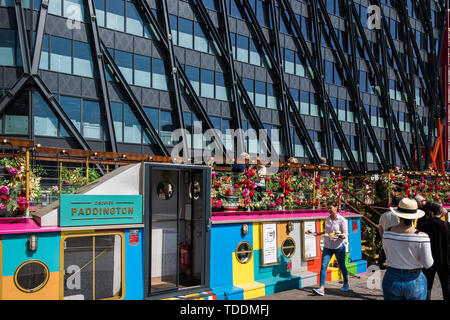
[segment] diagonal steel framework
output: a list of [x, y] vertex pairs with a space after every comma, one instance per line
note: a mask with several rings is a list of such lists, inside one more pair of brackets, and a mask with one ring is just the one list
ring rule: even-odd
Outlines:
[[[396, 162], [395, 153], [396, 149], [407, 167], [422, 169], [429, 165], [432, 139], [436, 120], [443, 115], [444, 105], [438, 62], [442, 51], [436, 52], [436, 43], [443, 38], [444, 14], [440, 18], [439, 40], [434, 37], [431, 22], [431, 3], [424, 1], [412, 1], [420, 16], [430, 48], [425, 62], [421, 55], [421, 51], [415, 39], [408, 14], [408, 9], [403, 1], [394, 0], [393, 4], [402, 20], [401, 30], [404, 36], [405, 56], [399, 54], [382, 9], [381, 14], [382, 29], [376, 32], [382, 53], [383, 64], [379, 65], [374, 56], [353, 0], [342, 0], [347, 17], [347, 30], [349, 34], [351, 51], [347, 54], [342, 48], [334, 28], [324, 0], [309, 0], [309, 13], [314, 31], [312, 47], [306, 42], [289, 0], [278, 0], [278, 8], [273, 0], [263, 1], [264, 17], [270, 24], [269, 31], [270, 41], [266, 40], [265, 32], [258, 22], [253, 5], [247, 0], [235, 0], [236, 4], [254, 37], [260, 55], [266, 58], [269, 71], [274, 81], [280, 105], [280, 117], [285, 137], [287, 157], [294, 155], [290, 126], [294, 127], [299, 137], [307, 147], [314, 162], [319, 164], [319, 156], [286, 82], [279, 32], [280, 23], [282, 18], [298, 49], [298, 55], [313, 74], [312, 83], [319, 98], [323, 123], [327, 158], [332, 166], [334, 161], [333, 156], [332, 133], [343, 150], [352, 170], [367, 170], [367, 141], [373, 146], [383, 169], [393, 166]], [[21, 0], [15, 0], [14, 7], [23, 68], [23, 73], [15, 83], [0, 100], [0, 114], [4, 112], [29, 85], [35, 87], [65, 128], [83, 149], [90, 150], [89, 145], [64, 111], [40, 77], [38, 71], [48, 10], [49, 0], [42, 0], [39, 12], [34, 49], [30, 50], [29, 33], [26, 28], [25, 11]], [[215, 1], [222, 25], [215, 27], [202, 1], [190, 0], [191, 6], [209, 40], [214, 43], [214, 51], [227, 72], [232, 96], [230, 103], [235, 129], [242, 128], [241, 112], [246, 112], [254, 128], [265, 129], [235, 67], [230, 34], [227, 0]], [[180, 128], [185, 128], [180, 94], [184, 92], [197, 116], [204, 123], [203, 130], [214, 128], [210, 119], [175, 54], [171, 32], [167, 2], [159, 0], [158, 22], [146, 0], [135, 0], [134, 3], [143, 21], [151, 26], [157, 42], [165, 52], [167, 71], [172, 80], [173, 88], [172, 96]], [[113, 72], [119, 86], [130, 103], [131, 108], [142, 125], [149, 133], [161, 153], [168, 156], [168, 151], [144, 111], [108, 50], [100, 39], [93, 0], [84, 0], [89, 12], [89, 26], [92, 38], [91, 45], [96, 74], [98, 78], [112, 151], [117, 149], [105, 70], [106, 63]], [[322, 36], [334, 49], [333, 54], [341, 66], [344, 81], [352, 98], [352, 107], [358, 118], [359, 151], [361, 163], [357, 163], [327, 92], [324, 77], [321, 41]], [[371, 83], [379, 85], [379, 90], [375, 90], [383, 108], [388, 134], [390, 157], [385, 157], [362, 101], [357, 80], [359, 75], [356, 56], [357, 50], [369, 56], [364, 62], [372, 72]], [[415, 148], [415, 160], [411, 156], [392, 108], [389, 94], [388, 59], [399, 67], [394, 72], [406, 92], [406, 104], [411, 115]], [[415, 99], [414, 67], [413, 59], [417, 59], [417, 70], [423, 74], [422, 86], [426, 91], [425, 100], [429, 110], [427, 119], [429, 131], [426, 135], [418, 114]], [[213, 138], [218, 147], [226, 151], [218, 134], [214, 131]], [[440, 1], [435, 4], [442, 13], [448, 6], [447, 1]], [[381, 0], [376, 0], [375, 4], [382, 8]], [[426, 150], [425, 159], [421, 159], [422, 150]], [[391, 51], [392, 59], [388, 55], [388, 47]], [[357, 39], [358, 35], [362, 41], [361, 45]], [[408, 57], [404, 63], [402, 56]]]
[[[230, 70], [233, 75], [231, 75], [234, 81], [232, 79], [233, 86], [237, 92], [239, 92], [243, 102], [242, 106], [246, 107], [244, 110], [248, 113], [252, 126], [258, 130], [264, 130], [264, 126], [260, 119], [255, 107], [248, 94], [239, 75], [234, 68], [234, 61], [232, 52], [231, 41], [226, 49], [202, 1], [192, 0], [193, 8], [202, 24], [204, 27], [205, 34], [210, 37], [211, 40], [219, 51], [218, 55], [219, 55], [226, 68]], [[267, 144], [267, 149], [271, 150], [271, 140], [266, 136]], [[222, 6], [222, 10], [226, 10], [225, 0], [221, 0]], [[228, 16], [225, 14], [222, 18], [228, 20]], [[229, 28], [226, 32], [229, 34]]]
[[[282, 103], [283, 118], [285, 119], [286, 137], [290, 137], [289, 120], [288, 115], [290, 114], [299, 137], [305, 141], [309, 151], [310, 151], [315, 163], [320, 163], [320, 157], [315, 148], [305, 124], [298, 110], [294, 100], [289, 90], [285, 89], [288, 87], [284, 80], [284, 69], [281, 64], [281, 61], [277, 61], [273, 54], [273, 51], [270, 47], [262, 31], [262, 29], [255, 15], [252, 7], [247, 0], [242, 1], [236, 0], [242, 16], [246, 17], [247, 24], [257, 40], [257, 47], [261, 56], [269, 58], [269, 66], [276, 83], [278, 84], [279, 90], [280, 100]], [[271, 20], [276, 21], [276, 17]]]
[[[416, 41], [411, 41], [418, 61], [418, 66], [421, 70], [424, 78], [427, 90], [431, 94], [426, 96], [429, 107], [428, 128], [429, 128], [426, 147], [425, 164], [425, 168], [428, 168], [431, 153], [432, 135], [434, 131], [436, 120], [439, 118], [445, 104], [443, 100], [438, 98], [443, 96], [441, 92], [441, 74], [439, 71], [439, 56], [440, 52], [436, 52], [435, 47], [436, 41], [433, 36], [433, 28], [431, 22], [431, 12], [430, 3], [425, 3], [422, 1], [416, 1], [417, 6], [416, 7], [421, 14], [423, 25], [428, 39], [431, 52], [428, 52], [430, 65], [429, 69], [425, 68], [424, 64], [421, 58], [420, 52]], [[402, 15], [406, 23], [407, 32], [411, 33], [412, 28], [408, 17], [407, 10], [397, 1], [396, 3], [397, 9]], [[444, 29], [445, 17], [442, 13], [438, 28], [440, 34], [439, 38], [442, 44], [442, 38], [444, 34]], [[446, 6], [447, 2], [446, 0], [444, 6]]]
[[[332, 23], [323, 0], [317, 0], [320, 6], [322, 15], [321, 15], [328, 27], [329, 34], [334, 42], [339, 60], [347, 76], [347, 82], [349, 85], [350, 91], [353, 96], [353, 100], [356, 101], [357, 107], [357, 113], [359, 117], [359, 122], [361, 141], [361, 145], [365, 145], [365, 130], [362, 119], [364, 120], [366, 127], [379, 158], [382, 169], [387, 169], [387, 164], [378, 141], [377, 137], [371, 124], [371, 122], [363, 105], [360, 95], [360, 91], [353, 76], [337, 37]], [[367, 171], [367, 163], [365, 159], [363, 169]]]
[[184, 152], [184, 156], [186, 156], [188, 148], [186, 135], [185, 131], [186, 127], [185, 126], [180, 94], [179, 85], [178, 69], [176, 65], [175, 58], [176, 58], [174, 50], [173, 39], [171, 32], [171, 28], [169, 19], [169, 15], [166, 1], [162, 0], [160, 4], [162, 8], [161, 12], [163, 17], [165, 29], [167, 34], [169, 59], [168, 60], [169, 68], [171, 76], [173, 88], [172, 94], [175, 106], [179, 128], [183, 129], [181, 131], [183, 148]]
[[[177, 68], [178, 75], [182, 83], [188, 97], [189, 97], [195, 112], [200, 120], [205, 124], [205, 129], [210, 129], [216, 146], [219, 150], [223, 150], [224, 154], [226, 154], [226, 150], [222, 140], [214, 129], [214, 127], [196, 93], [177, 58], [174, 56], [174, 62]], [[164, 50], [168, 53], [170, 49], [167, 37], [163, 31], [159, 23], [145, 0], [136, 0], [135, 4], [144, 22], [148, 23], [152, 28], [156, 39]]]
[[353, 20], [349, 20], [355, 23], [358, 33], [362, 40], [362, 57], [365, 51], [368, 55], [371, 69], [373, 70], [373, 74], [380, 89], [377, 93], [385, 112], [385, 119], [388, 123], [388, 127], [390, 146], [391, 163], [395, 164], [395, 155], [394, 144], [396, 143], [399, 150], [399, 154], [404, 156], [406, 162], [410, 168], [414, 168], [414, 164], [407, 148], [401, 131], [399, 127], [398, 122], [394, 114], [387, 88], [389, 88], [389, 81], [387, 69], [387, 63], [386, 59], [387, 55], [386, 44], [384, 40], [383, 32], [379, 31], [378, 34], [379, 39], [378, 42], [381, 45], [383, 62], [382, 65], [383, 70], [380, 71], [374, 57], [369, 43], [360, 20], [360, 17], [356, 10], [353, 0], [348, 0], [347, 7], [348, 17], [353, 16]]
[[[347, 18], [345, 22], [347, 26], [346, 28], [349, 33], [349, 40], [351, 51], [351, 55], [349, 64], [352, 69], [353, 73], [353, 79], [359, 79], [359, 72], [357, 67], [356, 52], [357, 49], [355, 41], [355, 36], [356, 32], [351, 13], [349, 10], [349, 5], [342, 1], [342, 5], [344, 6], [344, 10]], [[361, 110], [365, 111], [364, 107], [361, 103], [358, 97], [356, 103], [357, 104], [358, 114], [359, 136], [359, 153], [363, 163], [363, 169], [367, 171], [367, 152], [365, 132], [362, 120]], [[357, 85], [356, 91], [359, 91], [359, 84], [355, 84]], [[340, 44], [337, 43], [336, 46], [340, 48]], [[359, 96], [358, 92], [355, 94]]]
[[[316, 63], [312, 53], [303, 35], [292, 8], [288, 0], [278, 0], [280, 6], [280, 10], [284, 17], [285, 21], [290, 21], [288, 28], [295, 42], [298, 43], [309, 65], [314, 76], [313, 79], [313, 83], [315, 86], [316, 92], [323, 96], [320, 100], [324, 114], [324, 122], [330, 121], [329, 120], [330, 115], [333, 122], [334, 128], [337, 133], [343, 147], [349, 160], [351, 169], [354, 170], [358, 170], [358, 166], [346, 138], [333, 107], [328, 96], [323, 79], [323, 75], [316, 66]], [[331, 140], [329, 138], [328, 149], [329, 147], [328, 153], [332, 155]], [[329, 134], [330, 130], [328, 129], [326, 133]], [[319, 54], [319, 51], [314, 53]], [[333, 158], [329, 158], [331, 164], [331, 159]], [[321, 61], [319, 61], [320, 66]]]
[[[273, 0], [269, 1], [270, 6], [270, 10], [265, 11], [270, 13], [270, 19], [272, 28], [271, 33], [273, 46], [272, 53], [275, 51], [276, 65], [273, 65], [273, 68], [276, 68], [279, 76], [278, 83], [281, 107], [282, 111], [282, 119], [281, 123], [283, 127], [285, 134], [285, 140], [286, 144], [285, 148], [287, 152], [288, 158], [293, 156], [292, 140], [290, 127], [289, 122], [289, 103], [287, 100], [287, 92], [289, 90], [285, 82], [284, 69], [284, 62], [281, 53], [281, 49], [279, 35], [279, 25]], [[259, 37], [264, 36], [260, 34]]]
[[101, 94], [103, 99], [102, 100], [105, 112], [107, 128], [109, 136], [111, 148], [112, 152], [117, 152], [118, 149], [111, 107], [109, 96], [108, 87], [105, 71], [104, 63], [103, 58], [103, 54], [101, 54], [101, 47], [96, 15], [93, 0], [84, 0], [87, 2], [90, 20], [90, 27], [93, 40], [93, 52], [95, 52], [94, 59], [100, 79]]
[[[223, 33], [224, 41], [226, 45], [225, 48], [228, 54], [228, 72], [231, 84], [232, 102], [231, 101], [232, 111], [233, 115], [235, 119], [234, 123], [235, 123], [234, 127], [238, 130], [238, 138], [239, 140], [237, 153], [238, 155], [242, 154], [244, 146], [244, 141], [242, 129], [242, 117], [241, 113], [242, 105], [241, 101], [239, 97], [239, 90], [237, 84], [236, 74], [234, 61], [233, 56], [232, 44], [230, 34], [229, 22], [229, 18], [227, 14], [228, 8], [225, 0], [220, 0], [220, 7], [222, 15], [223, 29]], [[199, 14], [203, 17], [207, 17], [206, 20], [210, 17], [209, 16], [204, 6], [203, 1], [196, 1], [199, 9], [203, 13]], [[225, 55], [225, 51], [221, 53]], [[221, 43], [217, 41], [216, 41], [215, 43]], [[213, 27], [212, 30], [216, 30]]]
[[125, 78], [107, 48], [101, 40], [100, 42], [101, 48], [101, 52], [106, 62], [112, 70], [120, 86], [131, 106], [137, 118], [144, 126], [148, 130], [151, 137], [160, 150], [165, 157], [171, 155], [164, 145], [158, 133], [154, 128], [147, 116], [143, 108], [134, 94], [130, 86], [125, 79]]
[[[418, 116], [415, 104], [415, 98], [411, 91], [410, 87], [405, 84], [409, 84], [411, 80], [408, 80], [397, 50], [394, 43], [392, 36], [384, 14], [383, 10], [380, 10], [381, 18], [382, 32], [386, 35], [392, 54], [393, 59], [398, 67], [398, 73], [400, 76], [401, 80], [404, 85], [403, 88], [406, 89], [407, 97], [407, 105], [412, 118], [413, 125], [415, 138], [416, 150], [416, 156], [417, 166], [420, 171], [422, 167], [421, 164], [420, 154], [419, 156], [421, 141], [426, 145], [426, 138], [422, 124]], [[376, 0], [377, 5], [381, 8], [381, 4], [380, 0]]]

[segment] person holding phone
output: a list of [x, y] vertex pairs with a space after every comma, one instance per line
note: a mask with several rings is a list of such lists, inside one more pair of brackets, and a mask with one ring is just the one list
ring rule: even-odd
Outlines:
[[[325, 227], [325, 232], [314, 233], [309, 230], [306, 232], [309, 234], [313, 234], [316, 236], [326, 235], [324, 239], [324, 247], [322, 253], [322, 259], [320, 275], [320, 287], [312, 290], [316, 294], [322, 296], [325, 294], [324, 289], [328, 266], [333, 255], [336, 255], [339, 267], [343, 275], [344, 282], [341, 291], [348, 291], [350, 288], [348, 281], [348, 271], [345, 264], [346, 245], [345, 245], [348, 238], [348, 225], [347, 220], [338, 213], [338, 206], [335, 201], [332, 201], [327, 204], [327, 208], [330, 215], [326, 220]], [[336, 236], [329, 236], [333, 234]]]

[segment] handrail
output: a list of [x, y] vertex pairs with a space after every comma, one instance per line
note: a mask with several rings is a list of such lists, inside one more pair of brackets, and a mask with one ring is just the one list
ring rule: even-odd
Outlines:
[[343, 199], [341, 200], [346, 204], [353, 210], [358, 214], [362, 216], [371, 226], [372, 227], [378, 230], [378, 228], [376, 224], [374, 223], [362, 213], [354, 207]]
[[343, 191], [344, 191], [355, 199], [364, 206], [368, 208], [370, 211], [374, 212], [380, 216], [381, 216], [381, 213], [380, 213], [364, 202], [358, 198], [355, 194], [348, 190], [344, 187], [342, 187]]

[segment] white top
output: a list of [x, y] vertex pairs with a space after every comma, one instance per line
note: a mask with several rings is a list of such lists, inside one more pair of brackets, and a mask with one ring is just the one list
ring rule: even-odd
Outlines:
[[391, 227], [397, 226], [400, 222], [400, 221], [397, 215], [396, 215], [391, 211], [389, 210], [382, 214], [379, 220], [379, 227], [380, 225], [383, 229], [383, 231], [386, 231]]
[[432, 266], [434, 261], [432, 255], [430, 241], [430, 237], [426, 234], [421, 232], [417, 234], [412, 234], [398, 233], [390, 231], [386, 231], [383, 235], [383, 245], [386, 255], [386, 264], [390, 267], [398, 269], [404, 269], [408, 270], [420, 268], [428, 268]]
[[344, 217], [339, 214], [338, 213], [336, 217], [333, 221], [330, 216], [326, 218], [325, 229], [325, 233], [331, 233], [339, 231], [346, 237], [342, 238], [338, 238], [336, 239], [324, 236], [324, 247], [330, 249], [337, 249], [346, 244], [348, 237], [348, 222]]

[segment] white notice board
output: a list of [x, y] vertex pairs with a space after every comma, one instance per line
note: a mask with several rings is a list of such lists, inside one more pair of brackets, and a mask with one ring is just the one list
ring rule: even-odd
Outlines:
[[309, 231], [316, 232], [316, 225], [315, 221], [304, 221], [303, 223], [302, 234], [303, 242], [302, 240], [303, 245], [302, 248], [303, 258], [304, 260], [308, 260], [313, 259], [317, 257], [317, 247], [316, 236], [315, 236], [311, 234], [306, 234], [306, 231], [311, 230]]
[[270, 224], [262, 224], [262, 229], [261, 227], [262, 233], [261, 237], [262, 243], [262, 256], [261, 254], [262, 261], [262, 265], [272, 265], [278, 263], [277, 246], [277, 224]]

